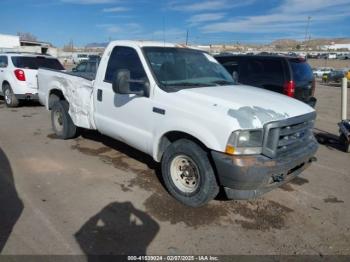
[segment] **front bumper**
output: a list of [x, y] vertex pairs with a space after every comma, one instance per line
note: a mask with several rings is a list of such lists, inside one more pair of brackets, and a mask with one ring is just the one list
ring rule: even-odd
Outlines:
[[314, 156], [318, 147], [317, 141], [312, 141], [310, 144], [288, 155], [274, 159], [269, 158], [263, 155], [245, 156], [230, 156], [226, 154], [214, 151], [211, 153], [217, 172], [220, 185], [224, 187], [227, 197], [231, 199], [254, 199], [271, 190], [278, 187], [294, 178], [309, 166], [311, 162], [317, 160]]

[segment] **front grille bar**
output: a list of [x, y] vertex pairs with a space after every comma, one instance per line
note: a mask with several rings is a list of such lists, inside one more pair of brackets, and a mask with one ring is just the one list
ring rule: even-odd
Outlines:
[[279, 121], [271, 122], [264, 125], [264, 137], [263, 148], [262, 153], [267, 156], [271, 158], [275, 158], [279, 154], [288, 152], [289, 150], [293, 150], [301, 146], [309, 140], [310, 136], [316, 116], [316, 112], [312, 112], [307, 114]]

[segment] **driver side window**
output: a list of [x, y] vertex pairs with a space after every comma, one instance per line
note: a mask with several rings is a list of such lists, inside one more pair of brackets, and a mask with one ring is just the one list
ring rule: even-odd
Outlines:
[[0, 56], [0, 68], [6, 68], [8, 65], [8, 58], [5, 56]]
[[[113, 80], [116, 76], [118, 71], [122, 69], [126, 69], [130, 71], [130, 78], [134, 80], [147, 80], [147, 77], [140, 59], [135, 49], [128, 47], [115, 47], [112, 52], [109, 59], [106, 72], [104, 81], [111, 84]], [[134, 91], [143, 90], [143, 83], [130, 83], [130, 89]]]

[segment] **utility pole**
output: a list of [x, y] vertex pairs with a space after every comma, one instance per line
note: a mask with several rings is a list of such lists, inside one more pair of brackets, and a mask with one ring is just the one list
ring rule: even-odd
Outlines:
[[307, 21], [305, 33], [305, 39], [304, 44], [306, 48], [307, 45], [308, 34], [310, 22], [311, 20], [311, 16], [308, 16], [307, 19]]
[[186, 47], [188, 45], [188, 41], [189, 31], [187, 28], [186, 39]]

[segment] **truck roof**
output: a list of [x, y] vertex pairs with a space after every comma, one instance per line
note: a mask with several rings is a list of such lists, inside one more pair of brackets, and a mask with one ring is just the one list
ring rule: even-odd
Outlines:
[[171, 43], [156, 41], [151, 41], [133, 40], [118, 40], [110, 42], [110, 45], [127, 45], [141, 47], [139, 48], [146, 47], [180, 47], [180, 45], [178, 45]]

